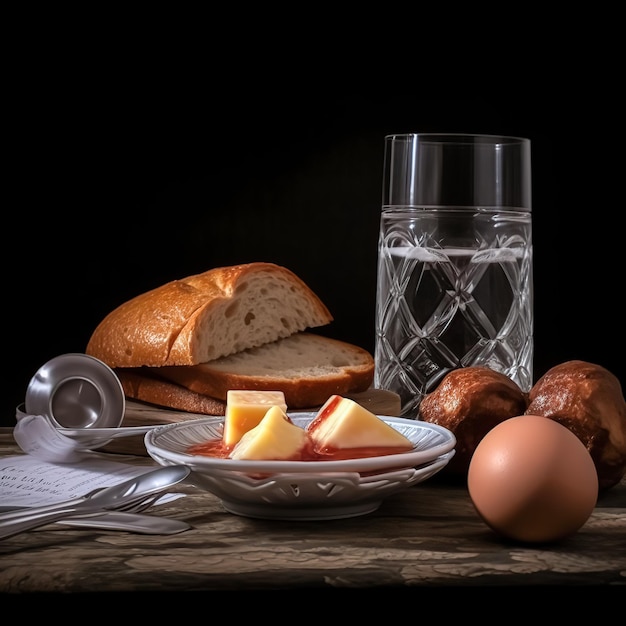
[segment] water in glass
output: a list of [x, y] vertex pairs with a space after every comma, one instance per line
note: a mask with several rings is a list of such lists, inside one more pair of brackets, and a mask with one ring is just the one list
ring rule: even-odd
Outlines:
[[375, 387], [397, 392], [401, 397], [402, 416], [416, 418], [422, 397], [437, 386], [446, 373], [458, 367], [486, 365], [507, 375], [527, 392], [532, 384], [533, 331], [531, 212], [523, 211], [460, 207], [417, 208], [401, 206], [383, 206], [379, 236], [375, 358], [376, 362]]

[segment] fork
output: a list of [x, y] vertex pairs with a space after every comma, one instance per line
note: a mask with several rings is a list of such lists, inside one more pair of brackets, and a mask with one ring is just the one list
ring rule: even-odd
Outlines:
[[[167, 492], [159, 492], [161, 493], [152, 494], [147, 496], [142, 500], [133, 502], [127, 505], [124, 505], [117, 508], [115, 510], [120, 512], [139, 513], [147, 509], [156, 503], [161, 498], [165, 496]], [[100, 515], [107, 515], [104, 513]]]

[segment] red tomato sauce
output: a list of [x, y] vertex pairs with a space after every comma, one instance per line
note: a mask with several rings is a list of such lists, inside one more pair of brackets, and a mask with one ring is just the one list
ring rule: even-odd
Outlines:
[[[301, 452], [300, 456], [290, 460], [307, 461], [333, 461], [371, 457], [407, 453], [413, 448], [399, 447], [366, 447], [339, 449], [332, 448], [318, 449], [310, 446]], [[229, 447], [224, 445], [222, 439], [213, 439], [190, 446], [187, 450], [188, 454], [192, 454], [217, 458], [227, 458], [232, 450], [233, 446]]]

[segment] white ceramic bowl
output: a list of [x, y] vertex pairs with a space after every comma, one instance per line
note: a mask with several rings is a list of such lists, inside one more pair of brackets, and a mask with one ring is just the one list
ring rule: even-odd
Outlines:
[[[145, 445], [149, 455], [161, 465], [184, 464], [192, 468], [192, 482], [220, 498], [225, 509], [235, 514], [266, 519], [314, 520], [346, 518], [370, 513], [378, 509], [384, 498], [425, 480], [440, 471], [453, 456], [456, 440], [452, 432], [440, 426], [421, 421], [385, 416], [378, 416], [410, 439], [415, 447], [407, 453], [332, 461], [245, 461], [219, 458], [187, 453], [188, 447], [214, 439], [221, 439], [223, 432], [223, 417], [209, 417], [156, 427], [145, 435]], [[304, 427], [315, 417], [316, 413], [288, 413], [294, 424]]]

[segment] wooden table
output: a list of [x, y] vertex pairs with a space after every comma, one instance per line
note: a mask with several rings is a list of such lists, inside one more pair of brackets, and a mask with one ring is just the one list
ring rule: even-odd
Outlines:
[[[170, 536], [142, 535], [122, 532], [50, 526], [0, 540], [0, 593], [26, 600], [31, 593], [55, 594], [132, 591], [159, 594], [179, 591], [284, 590], [292, 591], [363, 590], [369, 595], [380, 590], [429, 588], [429, 594], [438, 589], [454, 587], [488, 588], [591, 586], [620, 591], [626, 609], [626, 481], [602, 494], [590, 519], [578, 533], [559, 544], [527, 547], [503, 540], [490, 531], [476, 515], [464, 485], [454, 484], [438, 476], [387, 499], [376, 512], [351, 519], [317, 522], [267, 521], [236, 516], [225, 511], [216, 497], [189, 485], [181, 488], [188, 496], [153, 509], [153, 513], [189, 521], [193, 530]], [[0, 429], [0, 457], [21, 453], [7, 427]], [[155, 465], [148, 456], [106, 454], [108, 458], [141, 465]]]

